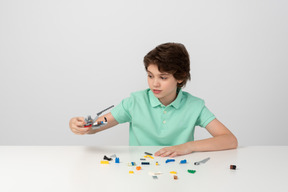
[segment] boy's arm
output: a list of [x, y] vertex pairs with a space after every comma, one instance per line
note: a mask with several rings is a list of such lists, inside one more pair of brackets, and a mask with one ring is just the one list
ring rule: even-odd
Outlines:
[[118, 123], [115, 119], [111, 113], [109, 113], [107, 114], [102, 116], [97, 119], [97, 121], [105, 121], [104, 118], [105, 116], [107, 120], [107, 125], [105, 125], [99, 128], [100, 129], [93, 130], [91, 126], [89, 127], [84, 127], [84, 126], [86, 123], [84, 119], [84, 117], [76, 117], [72, 118], [69, 122], [69, 126], [72, 132], [78, 135], [91, 134], [97, 133], [98, 132], [109, 128], [114, 126], [118, 124]]
[[237, 148], [238, 144], [237, 138], [231, 133], [229, 129], [216, 119], [213, 119], [206, 127], [207, 131], [214, 137], [206, 139], [196, 141], [192, 141], [179, 145], [168, 147], [161, 149], [155, 153], [155, 156], [161, 156], [165, 157], [166, 156], [174, 157], [179, 155], [183, 155], [198, 151], [215, 151], [220, 150], [233, 149]]

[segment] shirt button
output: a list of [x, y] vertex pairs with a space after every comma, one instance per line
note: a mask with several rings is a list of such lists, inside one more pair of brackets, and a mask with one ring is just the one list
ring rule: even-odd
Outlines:
[[166, 122], [166, 120], [164, 120], [163, 123], [164, 125]]
[[162, 112], [165, 114], [168, 112], [166, 111]]

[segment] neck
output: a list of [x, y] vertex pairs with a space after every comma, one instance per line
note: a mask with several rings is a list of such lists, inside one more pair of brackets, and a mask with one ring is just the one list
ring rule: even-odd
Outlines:
[[176, 99], [177, 95], [177, 90], [174, 90], [176, 91], [171, 94], [159, 99], [159, 100], [162, 104], [166, 106], [170, 104]]

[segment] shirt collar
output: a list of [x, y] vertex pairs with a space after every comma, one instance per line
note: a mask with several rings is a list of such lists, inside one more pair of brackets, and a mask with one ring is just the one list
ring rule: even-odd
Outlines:
[[[180, 104], [183, 96], [182, 89], [177, 89], [178, 94], [177, 95], [176, 99], [171, 103], [166, 107], [171, 106], [172, 106], [177, 109], [180, 107]], [[149, 92], [148, 92], [150, 103], [152, 107], [156, 107], [160, 105], [161, 106], [163, 105], [159, 100], [153, 93], [149, 88]]]

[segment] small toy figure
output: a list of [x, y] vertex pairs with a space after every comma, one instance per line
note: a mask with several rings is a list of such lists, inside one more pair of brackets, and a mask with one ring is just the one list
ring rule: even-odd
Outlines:
[[88, 127], [92, 126], [93, 131], [95, 129], [101, 128], [99, 127], [106, 125], [108, 123], [106, 117], [104, 117], [105, 121], [104, 122], [102, 121], [96, 121], [103, 112], [115, 106], [113, 105], [99, 112], [93, 120], [90, 115], [86, 118], [85, 119], [86, 125], [85, 123], [84, 127]]

